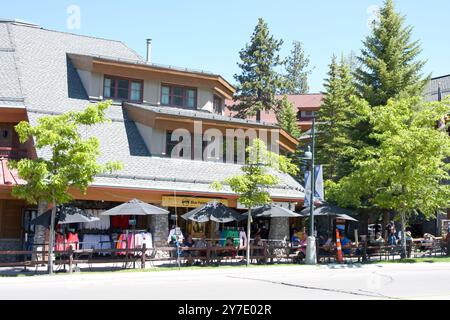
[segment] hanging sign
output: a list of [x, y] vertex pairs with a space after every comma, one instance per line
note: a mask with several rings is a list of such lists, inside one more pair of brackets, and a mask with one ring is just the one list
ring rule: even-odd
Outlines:
[[204, 205], [208, 203], [208, 202], [215, 201], [219, 202], [228, 207], [229, 203], [230, 202], [226, 199], [218, 199], [204, 198], [188, 197], [176, 196], [178, 197], [170, 196], [163, 196], [162, 199], [162, 206], [165, 207], [169, 207], [192, 208], [197, 208]]

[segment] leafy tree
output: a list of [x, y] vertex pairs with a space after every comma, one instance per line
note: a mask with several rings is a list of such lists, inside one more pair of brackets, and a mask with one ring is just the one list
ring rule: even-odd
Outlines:
[[422, 94], [426, 81], [422, 79], [421, 70], [426, 61], [416, 61], [416, 59], [421, 52], [419, 41], [411, 41], [413, 27], [409, 26], [404, 27], [405, 17], [396, 12], [394, 7], [393, 0], [387, 0], [380, 12], [380, 21], [374, 27], [371, 35], [366, 38], [359, 59], [362, 64], [355, 72], [356, 81], [359, 92], [364, 99], [368, 101], [371, 106], [385, 105], [390, 98], [395, 98], [402, 94], [408, 96], [414, 96]]
[[277, 105], [276, 94], [283, 85], [282, 79], [276, 71], [277, 67], [282, 65], [283, 63], [278, 53], [283, 42], [282, 40], [276, 40], [270, 33], [266, 22], [260, 18], [252, 36], [250, 44], [240, 51], [240, 56], [241, 62], [238, 64], [242, 71], [240, 75], [236, 74], [234, 79], [238, 82], [237, 91], [234, 100], [238, 102], [232, 109], [237, 112], [237, 116], [243, 118], [256, 115], [259, 121], [261, 110], [275, 110]]
[[388, 105], [371, 108], [366, 104], [367, 117], [374, 130], [371, 136], [379, 143], [361, 149], [353, 162], [356, 170], [333, 185], [329, 191], [329, 196], [337, 201], [340, 205], [357, 207], [366, 204], [388, 209], [397, 213], [402, 225], [402, 235], [403, 257], [406, 251], [405, 224], [411, 215], [419, 211], [429, 218], [433, 217], [437, 210], [448, 207], [448, 200], [450, 196], [450, 186], [442, 183], [450, 179], [449, 173], [450, 165], [445, 161], [450, 155], [450, 139], [446, 131], [436, 129], [436, 122], [444, 117], [450, 109], [450, 98], [443, 102], [424, 103], [417, 97], [398, 100], [389, 100]]
[[317, 158], [320, 163], [324, 164], [324, 179], [336, 181], [352, 171], [350, 160], [361, 145], [360, 141], [354, 137], [354, 133], [356, 114], [360, 105], [355, 96], [356, 92], [348, 63], [342, 58], [339, 64], [335, 55], [333, 56], [329, 68], [328, 77], [325, 81], [325, 97], [322, 105], [317, 115], [318, 123], [317, 129], [318, 131], [317, 143], [318, 147], [317, 154]]
[[293, 41], [293, 48], [290, 55], [287, 59], [286, 64], [286, 71], [287, 73], [284, 77], [286, 82], [285, 87], [280, 91], [284, 94], [305, 94], [309, 91], [308, 82], [308, 75], [312, 72], [307, 69], [310, 63], [309, 57], [305, 55], [304, 49], [302, 43], [298, 41]]
[[[270, 168], [279, 172], [291, 174], [297, 174], [298, 168], [288, 158], [276, 154], [272, 152], [268, 151], [267, 147], [263, 141], [259, 139], [255, 139], [250, 147], [247, 148], [248, 157], [246, 163], [242, 168], [243, 174], [231, 177], [222, 182], [216, 181], [211, 187], [219, 191], [223, 189], [223, 184], [228, 185], [232, 191], [238, 194], [240, 203], [248, 209], [247, 237], [250, 241], [251, 212], [252, 208], [270, 204], [272, 201], [268, 188], [275, 186], [279, 183], [279, 178], [270, 172]], [[250, 262], [250, 244], [248, 240], [247, 245], [247, 266]]]
[[70, 202], [72, 198], [68, 191], [71, 186], [85, 193], [88, 187], [93, 181], [95, 176], [104, 172], [120, 169], [121, 165], [115, 162], [110, 162], [104, 165], [98, 164], [96, 159], [100, 155], [98, 138], [92, 137], [84, 140], [79, 132], [80, 126], [90, 126], [108, 121], [105, 113], [111, 102], [109, 101], [89, 106], [82, 112], [70, 112], [55, 116], [45, 116], [38, 119], [38, 124], [34, 126], [27, 122], [20, 122], [15, 128], [19, 136], [20, 142], [24, 143], [30, 139], [34, 141], [36, 149], [44, 149], [48, 151], [48, 158], [25, 159], [10, 162], [10, 167], [18, 170], [18, 175], [28, 183], [14, 187], [12, 193], [15, 197], [26, 200], [29, 204], [36, 204], [43, 200], [52, 204], [49, 253], [49, 274], [53, 272], [52, 256], [53, 252], [55, 218], [57, 205]]
[[300, 135], [300, 130], [297, 121], [297, 110], [294, 106], [288, 99], [289, 98], [284, 94], [279, 111], [277, 113], [277, 117], [279, 126], [294, 137], [299, 139]]

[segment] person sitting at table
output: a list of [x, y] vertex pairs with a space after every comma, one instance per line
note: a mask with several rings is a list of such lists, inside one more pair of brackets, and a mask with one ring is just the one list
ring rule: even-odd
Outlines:
[[[201, 240], [195, 241], [195, 242], [193, 247], [196, 249], [204, 249], [208, 247], [205, 234], [204, 236], [203, 234], [200, 239]], [[196, 257], [206, 257], [207, 253], [203, 250], [199, 250], [197, 251], [192, 252], [192, 255]], [[206, 261], [201, 261], [204, 262]]]
[[295, 247], [296, 245], [297, 247], [300, 241], [299, 237], [297, 235], [298, 230], [299, 229], [295, 228], [293, 229], [293, 233], [291, 237], [291, 246]]
[[303, 261], [305, 259], [306, 255], [307, 241], [307, 236], [309, 236], [305, 233], [304, 232], [301, 236], [301, 237], [298, 244], [297, 255], [296, 261], [299, 262]]
[[[183, 241], [182, 246], [184, 248], [191, 248], [193, 247], [195, 243], [191, 235], [190, 235]], [[181, 255], [181, 256], [189, 258], [187, 259], [187, 263], [189, 266], [192, 262], [193, 252], [189, 250], [182, 250]]]
[[234, 242], [232, 238], [230, 237], [229, 236], [226, 240], [225, 247], [227, 249], [224, 254], [224, 256], [228, 256], [235, 257], [237, 252], [235, 246], [234, 247]]
[[346, 237], [345, 232], [342, 231], [340, 235], [340, 240], [343, 254], [349, 255], [351, 252], [351, 248], [352, 244], [350, 240]]
[[378, 245], [382, 245], [386, 242], [385, 241], [382, 236], [380, 232], [378, 233], [377, 233], [373, 242], [374, 242], [374, 244]]
[[[263, 247], [264, 245], [264, 243], [260, 235], [256, 235], [254, 240], [252, 244], [253, 244], [254, 247]], [[260, 257], [264, 255], [263, 249], [262, 248], [252, 249], [252, 255]], [[262, 258], [258, 258], [257, 261], [258, 264], [264, 263], [264, 259]]]

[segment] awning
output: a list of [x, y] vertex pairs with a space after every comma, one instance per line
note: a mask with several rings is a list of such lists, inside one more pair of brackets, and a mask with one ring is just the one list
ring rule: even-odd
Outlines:
[[26, 183], [24, 180], [20, 179], [16, 170], [12, 170], [8, 168], [8, 159], [2, 158], [0, 158], [0, 186], [4, 185], [8, 186], [12, 186], [20, 184], [24, 184]]

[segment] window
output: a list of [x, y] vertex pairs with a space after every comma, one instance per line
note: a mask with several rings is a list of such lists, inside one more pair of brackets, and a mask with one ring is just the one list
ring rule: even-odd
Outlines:
[[138, 102], [142, 101], [143, 82], [140, 80], [133, 80], [121, 78], [117, 78], [106, 76], [104, 82], [104, 97], [110, 99], [121, 100], [136, 101]]
[[314, 116], [314, 112], [312, 111], [301, 111], [301, 117], [312, 117]]
[[214, 94], [213, 105], [214, 113], [218, 114], [222, 114], [223, 113], [222, 106], [222, 99], [219, 97], [215, 95]]
[[197, 100], [197, 93], [196, 89], [176, 86], [162, 85], [161, 90], [161, 104], [163, 105], [179, 107], [194, 109], [196, 108]]
[[12, 147], [12, 125], [8, 124], [0, 124], [0, 147]]

